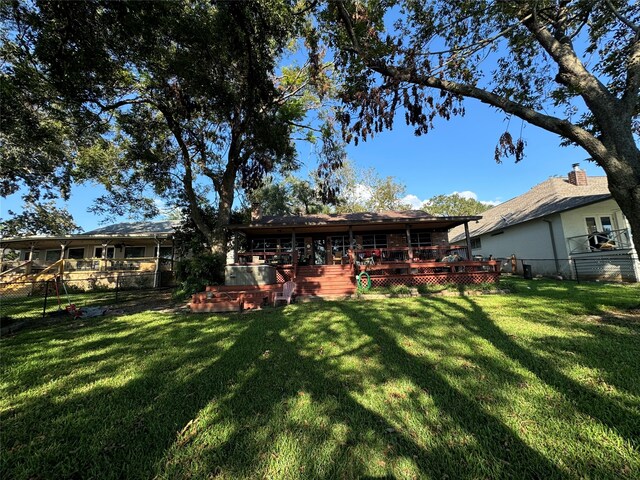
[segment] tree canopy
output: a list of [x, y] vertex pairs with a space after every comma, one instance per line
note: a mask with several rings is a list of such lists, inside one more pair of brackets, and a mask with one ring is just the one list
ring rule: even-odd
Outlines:
[[478, 215], [492, 207], [475, 199], [463, 197], [459, 194], [455, 193], [450, 195], [437, 195], [425, 201], [422, 208], [433, 215], [442, 216], [469, 216]]
[[[35, 168], [14, 169], [3, 164], [3, 195], [25, 185], [33, 198], [47, 178], [52, 176], [51, 190], [74, 181], [99, 181], [109, 192], [93, 207], [98, 213], [135, 211], [148, 217], [157, 213], [155, 198], [161, 198], [171, 206], [185, 208], [214, 251], [222, 252], [226, 245], [226, 230], [237, 188], [249, 192], [259, 186], [267, 173], [290, 170], [298, 166], [293, 136], [303, 125], [308, 110], [317, 106], [327, 84], [322, 82], [324, 65], [278, 67], [286, 48], [300, 36], [307, 20], [294, 1], [214, 2], [115, 2], [96, 0], [81, 2], [43, 2], [4, 4], [1, 13], [6, 25], [4, 51], [11, 54], [2, 71], [3, 97], [17, 91], [15, 99], [7, 98], [21, 124], [3, 125], [3, 148], [10, 147], [16, 166], [37, 162]], [[41, 144], [42, 158], [29, 159], [28, 141]], [[332, 145], [330, 125], [318, 129], [321, 138]], [[340, 149], [319, 148], [320, 152], [339, 159]], [[34, 134], [24, 134], [29, 121], [36, 126]]]
[[[563, 143], [581, 146], [607, 174], [610, 191], [630, 223], [636, 247], [640, 252], [640, 152], [638, 148], [640, 101], [640, 6], [639, 2], [620, 0], [528, 0], [516, 2], [481, 0], [381, 1], [373, 0], [362, 2], [328, 2], [320, 16], [328, 44], [335, 48], [336, 63], [343, 79], [341, 95], [345, 108], [341, 117], [346, 141], [366, 140], [384, 129], [392, 128], [396, 113], [403, 112], [406, 123], [414, 127], [416, 135], [425, 134], [433, 128], [436, 119], [465, 114], [464, 99], [473, 98], [523, 121], [557, 134]], [[495, 157], [497, 161], [510, 154], [519, 162], [524, 156], [526, 140], [508, 129], [499, 136]]]

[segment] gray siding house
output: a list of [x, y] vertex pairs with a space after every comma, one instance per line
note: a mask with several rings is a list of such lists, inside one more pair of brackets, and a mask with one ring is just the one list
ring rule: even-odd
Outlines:
[[[589, 177], [575, 164], [573, 169], [566, 178], [551, 178], [535, 186], [525, 193], [484, 212], [482, 219], [469, 225], [473, 256], [478, 256], [508, 259], [514, 255], [517, 259], [517, 269], [522, 272], [523, 264], [530, 264], [533, 275], [558, 276], [585, 280], [640, 281], [640, 263], [632, 241], [630, 227], [620, 208], [610, 194], [606, 177]], [[458, 227], [450, 231], [450, 238], [453, 243], [464, 238], [464, 231]], [[502, 266], [508, 271], [511, 267], [511, 262], [504, 261]]]

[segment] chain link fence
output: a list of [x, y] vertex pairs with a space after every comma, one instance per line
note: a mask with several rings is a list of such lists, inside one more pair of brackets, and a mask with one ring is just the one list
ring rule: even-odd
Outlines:
[[26, 320], [37, 320], [57, 316], [70, 316], [77, 315], [77, 311], [89, 307], [109, 307], [136, 300], [143, 302], [164, 287], [153, 288], [159, 283], [155, 273], [141, 274], [114, 273], [110, 276], [97, 278], [92, 276], [77, 277], [62, 280], [61, 278], [35, 281], [21, 281], [0, 283], [0, 327], [5, 327]]
[[515, 264], [515, 268], [511, 258], [500, 258], [503, 273], [510, 273], [526, 277], [543, 277], [579, 281], [594, 281], [635, 282], [640, 281], [638, 270], [638, 260], [632, 254], [627, 253], [596, 255], [589, 254], [569, 259], [535, 259], [517, 258]]

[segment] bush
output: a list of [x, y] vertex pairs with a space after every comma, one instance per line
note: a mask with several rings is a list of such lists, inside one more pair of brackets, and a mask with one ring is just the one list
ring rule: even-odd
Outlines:
[[517, 292], [517, 286], [515, 282], [511, 280], [500, 280], [499, 285], [498, 283], [498, 288], [506, 292], [515, 293]]
[[178, 287], [176, 292], [176, 296], [181, 297], [204, 291], [207, 285], [217, 285], [224, 284], [224, 269], [226, 262], [224, 255], [205, 254], [177, 262], [175, 272]]
[[412, 289], [409, 286], [405, 285], [392, 285], [388, 287], [388, 290], [389, 294], [396, 295], [407, 295], [412, 293]]
[[421, 295], [428, 294], [437, 293], [442, 291], [445, 290], [445, 286], [436, 284], [421, 284], [417, 286], [418, 293], [423, 294]]

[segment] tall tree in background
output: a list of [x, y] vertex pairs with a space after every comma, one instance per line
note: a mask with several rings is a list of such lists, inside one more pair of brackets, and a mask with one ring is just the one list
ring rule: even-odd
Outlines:
[[406, 187], [402, 184], [397, 182], [395, 178], [390, 176], [381, 178], [373, 168], [359, 169], [349, 162], [345, 162], [342, 167], [337, 169], [337, 176], [340, 180], [340, 193], [335, 210], [339, 213], [366, 212], [379, 212], [389, 210], [407, 210], [411, 207], [402, 200], [406, 195]]
[[456, 193], [449, 195], [437, 195], [425, 201], [422, 208], [430, 214], [440, 216], [469, 216], [478, 215], [492, 207], [472, 198], [466, 198]]
[[[342, 117], [346, 140], [366, 139], [383, 130], [392, 128], [395, 115], [403, 106], [406, 121], [419, 136], [430, 130], [436, 117], [448, 118], [464, 114], [463, 99], [473, 98], [522, 120], [558, 135], [563, 143], [581, 146], [607, 174], [610, 191], [630, 223], [636, 248], [640, 252], [640, 151], [637, 144], [640, 131], [640, 2], [620, 0], [525, 0], [516, 2], [484, 0], [378, 1], [328, 2], [321, 16], [329, 41], [336, 49], [336, 59], [343, 76], [343, 99], [347, 107]], [[512, 154], [518, 162], [523, 158], [525, 140], [507, 131], [500, 136], [495, 155], [496, 160]]]
[[[48, 171], [37, 165], [32, 179], [24, 171], [12, 172], [6, 191], [15, 191], [20, 182], [35, 191], [47, 174], [56, 179], [62, 172], [70, 182], [99, 180], [109, 192], [95, 207], [96, 211], [123, 214], [130, 209], [151, 216], [158, 212], [154, 198], [160, 197], [171, 206], [183, 207], [216, 254], [226, 250], [226, 232], [237, 187], [248, 192], [260, 185], [265, 175], [273, 171], [286, 171], [298, 166], [292, 136], [301, 126], [308, 109], [318, 105], [316, 85], [322, 85], [323, 66], [276, 69], [286, 46], [301, 34], [306, 18], [293, 1], [215, 2], [116, 2], [96, 0], [79, 2], [5, 3], [0, 12], [7, 27], [4, 49], [12, 53], [11, 61], [2, 68], [3, 96], [26, 86], [29, 93], [18, 101], [14, 109], [51, 136], [52, 152], [44, 151], [41, 163], [46, 164], [50, 156], [60, 160]], [[28, 159], [29, 148], [14, 148], [17, 163]], [[19, 128], [8, 128], [16, 145], [25, 145], [15, 132]], [[319, 129], [329, 144], [330, 126]], [[338, 148], [330, 155], [340, 155]]]

